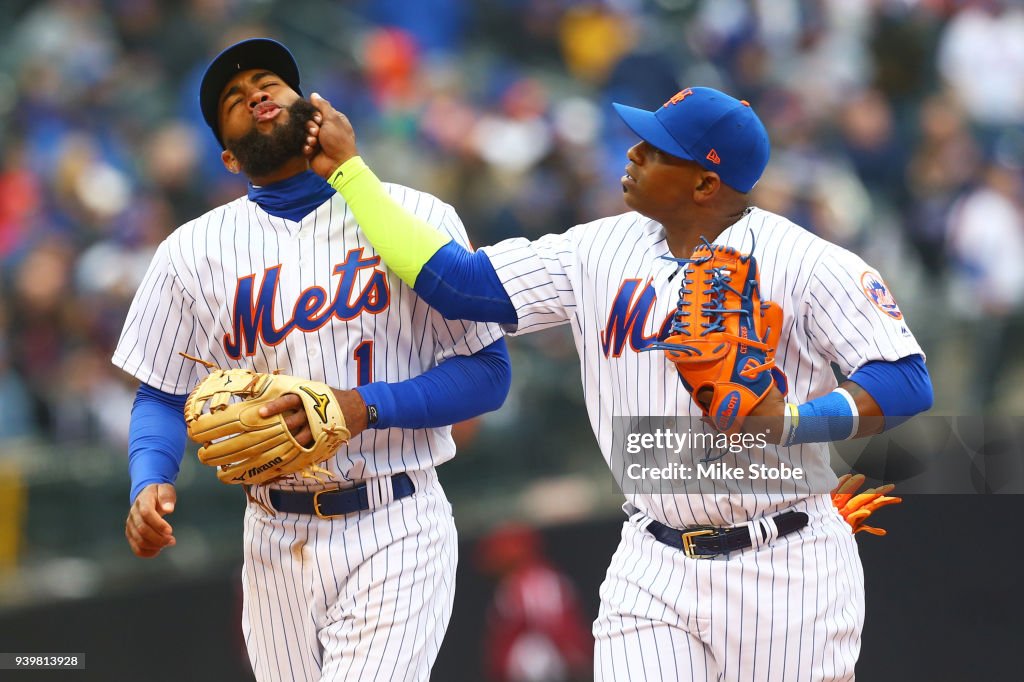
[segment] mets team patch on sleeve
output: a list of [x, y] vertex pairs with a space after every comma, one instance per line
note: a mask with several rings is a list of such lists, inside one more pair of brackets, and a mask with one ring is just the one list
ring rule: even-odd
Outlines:
[[861, 281], [862, 289], [867, 297], [883, 312], [896, 320], [901, 320], [903, 316], [895, 300], [882, 279], [875, 272], [867, 271], [862, 274]]

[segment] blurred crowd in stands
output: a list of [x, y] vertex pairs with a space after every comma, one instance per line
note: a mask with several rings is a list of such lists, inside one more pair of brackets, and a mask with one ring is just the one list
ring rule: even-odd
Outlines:
[[[533, 237], [623, 210], [618, 183], [633, 136], [614, 118], [611, 101], [654, 109], [685, 85], [712, 85], [751, 102], [769, 129], [774, 146], [769, 170], [755, 191], [755, 202], [861, 254], [883, 271], [930, 357], [940, 406], [950, 412], [1021, 409], [1014, 379], [1024, 288], [1024, 5], [1014, 0], [388, 0], [43, 0], [4, 2], [0, 11], [0, 431], [0, 450], [12, 439], [62, 443], [100, 440], [123, 450], [135, 386], [108, 363], [132, 296], [156, 246], [174, 227], [246, 191], [244, 181], [225, 172], [197, 104], [198, 81], [209, 58], [235, 39], [266, 34], [288, 43], [299, 61], [306, 94], [315, 89], [348, 114], [358, 133], [361, 150], [381, 177], [435, 193], [457, 208], [477, 245], [519, 235]], [[581, 412], [572, 345], [549, 337], [513, 343], [518, 388]], [[516, 418], [529, 418], [529, 400], [512, 395]]]

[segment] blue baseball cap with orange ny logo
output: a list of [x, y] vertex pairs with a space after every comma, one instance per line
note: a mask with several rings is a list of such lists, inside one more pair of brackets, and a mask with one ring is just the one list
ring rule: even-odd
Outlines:
[[615, 103], [613, 107], [629, 128], [643, 140], [670, 155], [696, 162], [706, 169], [716, 172], [725, 184], [742, 193], [749, 192], [762, 175], [770, 155], [770, 144], [765, 127], [748, 103], [708, 87], [691, 87], [680, 91], [654, 112]]

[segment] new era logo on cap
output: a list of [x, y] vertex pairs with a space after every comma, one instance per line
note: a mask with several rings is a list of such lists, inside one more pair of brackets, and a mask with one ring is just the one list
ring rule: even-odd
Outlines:
[[676, 157], [693, 161], [717, 173], [725, 184], [740, 192], [746, 193], [754, 186], [766, 167], [770, 153], [770, 146], [766, 130], [750, 105], [712, 88], [692, 87], [681, 90], [656, 111], [652, 112], [616, 103], [613, 105], [625, 123], [642, 139], [657, 148]]

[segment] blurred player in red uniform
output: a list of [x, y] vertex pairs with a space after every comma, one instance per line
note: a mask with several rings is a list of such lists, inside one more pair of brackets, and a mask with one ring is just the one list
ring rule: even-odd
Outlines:
[[574, 584], [546, 559], [539, 534], [524, 526], [511, 524], [499, 528], [479, 542], [477, 559], [481, 571], [498, 579], [494, 597], [488, 611], [484, 638], [484, 663], [488, 680], [495, 682], [562, 682], [591, 680], [593, 643], [588, 620], [581, 611]]

